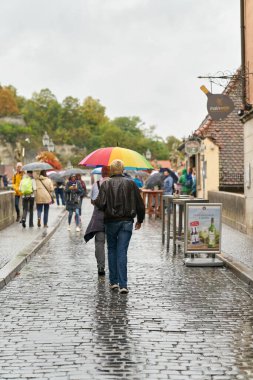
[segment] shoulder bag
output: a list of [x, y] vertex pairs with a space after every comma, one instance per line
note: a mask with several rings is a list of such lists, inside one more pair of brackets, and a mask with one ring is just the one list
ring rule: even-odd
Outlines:
[[51, 198], [51, 200], [50, 204], [54, 204], [54, 199], [53, 199], [51, 194], [47, 188], [41, 180], [40, 181], [49, 194]]

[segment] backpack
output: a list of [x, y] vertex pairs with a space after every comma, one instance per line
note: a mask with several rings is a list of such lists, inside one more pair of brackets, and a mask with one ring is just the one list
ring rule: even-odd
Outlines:
[[22, 194], [25, 196], [31, 195], [33, 192], [33, 188], [32, 179], [29, 177], [25, 177], [27, 178], [23, 178], [22, 181], [20, 188]]

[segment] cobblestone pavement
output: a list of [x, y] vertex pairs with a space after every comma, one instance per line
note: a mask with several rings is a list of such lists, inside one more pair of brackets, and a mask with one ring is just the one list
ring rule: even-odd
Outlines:
[[[216, 380], [253, 379], [253, 293], [228, 270], [223, 268], [191, 268], [183, 266], [183, 256], [165, 252], [161, 244], [160, 221], [146, 219], [142, 230], [134, 232], [129, 251], [129, 295], [121, 295], [108, 289], [108, 277], [100, 279], [97, 275], [94, 253], [94, 241], [84, 245], [83, 235], [72, 231], [68, 234], [66, 222], [62, 224], [56, 233], [13, 281], [0, 291], [0, 379], [80, 380], [85, 379], [131, 379]], [[84, 218], [87, 225], [91, 209], [86, 198], [84, 208]]]
[[[5, 229], [0, 231], [0, 240], [1, 244], [0, 253], [0, 269], [13, 258], [23, 249], [29, 245], [33, 241], [43, 232], [44, 228], [37, 228], [37, 214], [35, 209], [34, 211], [34, 228], [23, 228], [21, 224], [15, 222], [10, 226]], [[62, 206], [57, 207], [54, 203], [54, 205], [50, 206], [49, 215], [49, 226], [53, 225], [59, 216], [59, 215], [63, 210]], [[29, 213], [27, 219], [27, 227], [28, 225]]]

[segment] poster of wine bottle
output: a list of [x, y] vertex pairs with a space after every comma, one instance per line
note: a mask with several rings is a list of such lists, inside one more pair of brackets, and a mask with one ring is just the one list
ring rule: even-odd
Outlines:
[[220, 253], [221, 249], [221, 236], [222, 204], [218, 203], [190, 203], [186, 204], [185, 223], [185, 253], [201, 252], [205, 252]]

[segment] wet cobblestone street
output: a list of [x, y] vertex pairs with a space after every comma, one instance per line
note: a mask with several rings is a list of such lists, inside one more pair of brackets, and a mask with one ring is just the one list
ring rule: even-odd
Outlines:
[[[147, 218], [141, 230], [134, 232], [130, 245], [128, 258], [129, 282], [129, 294], [124, 296], [108, 289], [108, 272], [105, 278], [98, 278], [94, 252], [94, 240], [85, 245], [82, 231], [80, 235], [74, 231], [68, 232], [65, 221], [55, 234], [11, 283], [0, 291], [0, 379], [56, 379], [61, 380], [104, 379], [133, 379], [214, 380], [253, 379], [253, 292], [226, 268], [191, 268], [183, 266], [183, 255], [166, 252], [161, 243], [161, 221]], [[92, 210], [86, 198], [83, 210], [84, 229], [88, 221]]]

